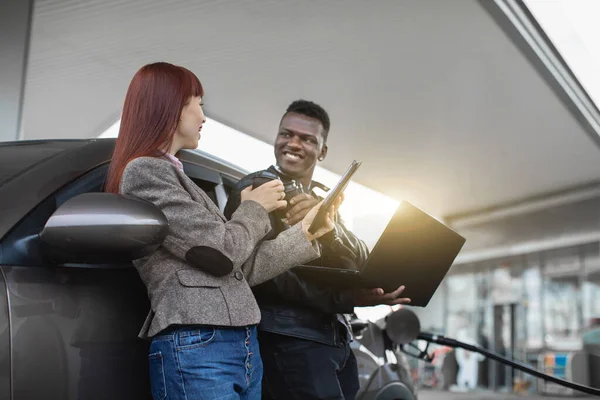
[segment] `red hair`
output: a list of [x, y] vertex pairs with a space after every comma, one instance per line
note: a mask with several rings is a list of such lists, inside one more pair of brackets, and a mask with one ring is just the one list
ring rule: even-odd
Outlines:
[[143, 66], [134, 76], [129, 86], [124, 103], [119, 132], [108, 173], [105, 191], [114, 193], [118, 193], [121, 178], [126, 165], [135, 158], [146, 156], [155, 156], [161, 152], [169, 150], [183, 108], [189, 101], [191, 97], [202, 97], [204, 93], [203, 88], [198, 78], [190, 71], [185, 68], [164, 62], [159, 62]]

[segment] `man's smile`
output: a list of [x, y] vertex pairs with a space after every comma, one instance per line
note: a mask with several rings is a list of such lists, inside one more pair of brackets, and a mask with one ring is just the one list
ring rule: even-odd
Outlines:
[[300, 161], [304, 159], [305, 157], [302, 155], [298, 153], [289, 151], [283, 151], [283, 156], [287, 159], [291, 161]]

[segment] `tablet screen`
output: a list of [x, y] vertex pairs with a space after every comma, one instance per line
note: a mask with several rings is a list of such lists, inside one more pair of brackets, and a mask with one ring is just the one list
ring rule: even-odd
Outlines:
[[352, 176], [362, 163], [354, 160], [336, 185], [328, 194], [308, 230], [312, 235], [324, 224], [328, 210], [335, 200], [345, 189], [350, 181]]

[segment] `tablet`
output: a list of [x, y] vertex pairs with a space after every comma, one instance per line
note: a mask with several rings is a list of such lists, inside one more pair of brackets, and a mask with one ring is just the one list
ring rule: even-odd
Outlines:
[[354, 160], [333, 189], [328, 194], [324, 200], [311, 225], [308, 230], [313, 235], [325, 222], [327, 215], [327, 211], [331, 206], [339, 195], [341, 195], [346, 188], [356, 170], [360, 167], [361, 163]]

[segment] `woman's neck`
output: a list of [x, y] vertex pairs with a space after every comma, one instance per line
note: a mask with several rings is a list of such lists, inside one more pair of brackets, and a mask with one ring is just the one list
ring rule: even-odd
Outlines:
[[176, 154], [181, 150], [181, 147], [176, 145], [177, 144], [173, 143], [168, 151], [165, 151], [168, 153], [174, 156]]

